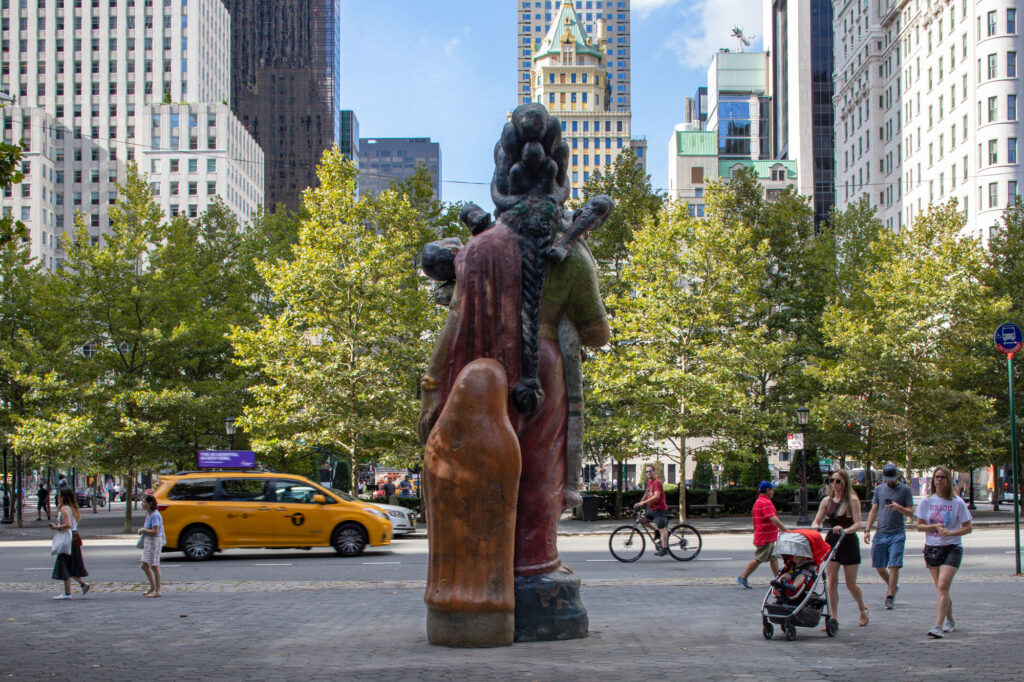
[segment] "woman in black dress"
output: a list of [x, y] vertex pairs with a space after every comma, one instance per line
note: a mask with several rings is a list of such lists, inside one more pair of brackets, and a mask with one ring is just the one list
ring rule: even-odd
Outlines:
[[834, 618], [838, 618], [838, 580], [839, 566], [843, 567], [846, 586], [859, 607], [860, 615], [859, 625], [864, 626], [868, 625], [868, 609], [863, 600], [862, 592], [856, 582], [861, 559], [860, 542], [857, 532], [861, 529], [861, 507], [859, 499], [853, 490], [848, 472], [841, 470], [830, 475], [828, 495], [821, 502], [813, 524], [817, 528], [827, 530], [832, 534], [841, 534], [834, 556], [826, 568], [828, 580], [829, 604]]
[[58, 494], [58, 519], [56, 524], [51, 523], [49, 527], [57, 531], [72, 530], [71, 554], [62, 553], [57, 555], [51, 579], [64, 581], [64, 592], [53, 599], [71, 599], [71, 579], [77, 581], [82, 589], [83, 596], [88, 593], [90, 586], [81, 579], [89, 575], [85, 567], [81, 549], [81, 540], [77, 530], [80, 513], [74, 491], [69, 488], [62, 488]]

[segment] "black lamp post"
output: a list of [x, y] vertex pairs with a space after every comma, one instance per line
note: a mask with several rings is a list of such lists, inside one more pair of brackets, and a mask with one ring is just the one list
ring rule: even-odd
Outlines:
[[225, 431], [228, 437], [228, 450], [234, 450], [233, 441], [236, 430], [235, 427], [235, 418], [231, 417], [225, 418]]
[[807, 507], [808, 500], [807, 493], [806, 445], [806, 427], [808, 422], [810, 410], [805, 407], [800, 407], [796, 411], [802, 437], [801, 460], [801, 499], [800, 503], [801, 515], [797, 523], [798, 525], [805, 526], [810, 525]]

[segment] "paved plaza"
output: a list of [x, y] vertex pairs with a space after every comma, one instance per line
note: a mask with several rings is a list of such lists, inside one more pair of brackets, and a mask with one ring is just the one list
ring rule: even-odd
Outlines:
[[[26, 583], [0, 590], [0, 673], [5, 679], [156, 680], [436, 679], [441, 680], [631, 680], [657, 675], [672, 679], [762, 679], [779, 676], [802, 680], [848, 680], [1023, 679], [1024, 659], [1020, 636], [1021, 613], [1024, 608], [1024, 580], [995, 575], [970, 577], [953, 585], [958, 630], [947, 639], [934, 641], [924, 635], [934, 615], [934, 589], [917, 575], [905, 582], [894, 611], [886, 611], [872, 598], [871, 625], [857, 628], [852, 602], [842, 593], [841, 629], [835, 640], [813, 630], [799, 629], [797, 641], [763, 640], [758, 612], [763, 589], [744, 590], [723, 580], [664, 580], [642, 585], [606, 580], [584, 585], [583, 595], [590, 615], [591, 635], [585, 640], [522, 644], [500, 649], [458, 650], [430, 646], [426, 640], [422, 582], [328, 583], [326, 588], [304, 583], [239, 581], [203, 585], [168, 585], [163, 599], [143, 599], [139, 583], [99, 584], [88, 597], [54, 602], [52, 584]], [[865, 585], [869, 597], [880, 591], [879, 585]]]
[[590, 616], [591, 636], [583, 640], [522, 644], [500, 649], [462, 650], [434, 647], [426, 643], [423, 599], [425, 538], [405, 540], [356, 564], [325, 553], [236, 552], [204, 564], [189, 564], [173, 553], [166, 556], [164, 598], [142, 599], [144, 584], [131, 537], [119, 534], [117, 514], [82, 517], [94, 589], [83, 599], [77, 586], [71, 601], [54, 601], [58, 585], [48, 578], [48, 529], [4, 527], [0, 537], [0, 678], [16, 680], [198, 680], [364, 680], [637, 680], [654, 676], [678, 680], [760, 680], [785, 677], [801, 680], [1024, 680], [1020, 627], [1024, 603], [1024, 578], [1011, 577], [1011, 534], [1005, 523], [1013, 514], [981, 514], [975, 518], [990, 529], [968, 538], [965, 567], [952, 587], [958, 630], [945, 640], [930, 640], [924, 635], [934, 620], [935, 591], [915, 549], [904, 572], [895, 611], [882, 609], [883, 590], [866, 557], [859, 578], [872, 613], [870, 625], [858, 628], [854, 604], [843, 586], [840, 590], [840, 633], [834, 640], [815, 630], [799, 629], [796, 641], [762, 639], [759, 610], [768, 577], [766, 568], [754, 573], [754, 590], [742, 590], [731, 578], [748, 557], [747, 519], [697, 520], [705, 534], [705, 551], [698, 562], [681, 563], [646, 557], [632, 565], [609, 560], [605, 538], [611, 524], [563, 521], [561, 546], [583, 578], [583, 597]]

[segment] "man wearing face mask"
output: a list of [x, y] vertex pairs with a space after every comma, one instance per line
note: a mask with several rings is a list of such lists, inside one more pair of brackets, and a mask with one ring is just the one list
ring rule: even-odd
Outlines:
[[[882, 483], [876, 487], [864, 534], [865, 542], [871, 544], [872, 564], [887, 587], [887, 594], [884, 604], [886, 609], [893, 609], [895, 596], [898, 589], [899, 571], [903, 564], [903, 556], [906, 537], [904, 517], [913, 518], [914, 508], [912, 494], [909, 487], [899, 482], [899, 471], [894, 464], [886, 464], [882, 471]], [[877, 517], [878, 529], [873, 542], [871, 538], [871, 529]]]

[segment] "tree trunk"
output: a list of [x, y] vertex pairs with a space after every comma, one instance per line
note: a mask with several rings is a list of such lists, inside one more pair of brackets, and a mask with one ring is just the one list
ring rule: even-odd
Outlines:
[[134, 487], [135, 475], [133, 471], [129, 470], [125, 478], [126, 503], [125, 507], [124, 528], [123, 532], [127, 534], [131, 534], [133, 530], [132, 525], [132, 504], [134, 496]]
[[680, 523], [686, 522], [686, 481], [685, 477], [687, 456], [684, 439], [683, 444], [682, 453], [680, 457], [680, 473], [678, 483], [679, 497], [678, 501], [679, 511], [679, 517]]
[[14, 468], [14, 503], [15, 515], [19, 529], [23, 527], [23, 498], [20, 490], [24, 487], [22, 468], [22, 463], [20, 455], [15, 453], [13, 458]]

